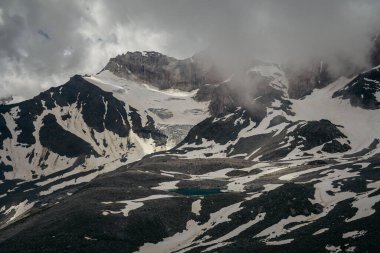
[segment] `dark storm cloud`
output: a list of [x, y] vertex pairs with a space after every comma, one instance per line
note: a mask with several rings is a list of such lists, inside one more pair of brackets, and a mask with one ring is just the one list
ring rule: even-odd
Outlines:
[[13, 1], [0, 1], [0, 97], [15, 94], [24, 96], [33, 95], [50, 86], [61, 84], [71, 76], [77, 73], [93, 73], [99, 71], [107, 62], [109, 58], [127, 50], [159, 49], [163, 39], [155, 32], [129, 23], [125, 17], [114, 17], [104, 1], [69, 1], [15, 0]]
[[222, 66], [234, 66], [254, 58], [277, 62], [293, 62], [299, 64], [314, 58], [323, 58], [334, 62], [339, 55], [343, 55], [349, 60], [361, 65], [366, 65], [366, 55], [370, 45], [370, 36], [378, 31], [380, 3], [374, 0], [320, 0], [316, 1], [306, 0], [233, 0], [134, 0], [95, 0], [91, 1], [81, 0], [64, 1], [52, 0], [0, 0], [0, 92], [5, 95], [18, 93], [22, 95], [35, 94], [38, 90], [61, 83], [75, 73], [96, 72], [104, 66], [109, 58], [124, 52], [134, 50], [157, 50], [170, 55], [182, 58], [189, 56], [207, 47]]

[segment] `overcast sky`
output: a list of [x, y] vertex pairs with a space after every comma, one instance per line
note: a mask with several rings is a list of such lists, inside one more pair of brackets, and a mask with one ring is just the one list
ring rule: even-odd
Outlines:
[[281, 62], [290, 61], [301, 62], [314, 58], [328, 58], [339, 54], [352, 59], [359, 64], [365, 64], [365, 56], [370, 45], [370, 35], [379, 32], [380, 1], [376, 0], [206, 0], [37, 0], [0, 0], [0, 97], [14, 94], [29, 97], [50, 86], [62, 84], [73, 74], [96, 73], [106, 64], [109, 58], [128, 51], [145, 50], [153, 50], [180, 58], [188, 57], [204, 48], [211, 48], [233, 62], [253, 57], [269, 61]]

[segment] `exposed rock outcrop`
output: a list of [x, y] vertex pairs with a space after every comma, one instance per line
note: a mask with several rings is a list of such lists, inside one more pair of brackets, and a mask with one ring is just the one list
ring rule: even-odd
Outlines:
[[380, 108], [380, 67], [378, 67], [363, 73], [359, 75], [346, 86], [342, 89], [334, 93], [332, 97], [339, 97], [343, 99], [349, 99], [351, 104], [351, 105], [360, 107], [366, 109], [370, 109], [372, 110]]
[[103, 70], [107, 70], [121, 77], [130, 78], [148, 83], [160, 89], [167, 89], [172, 88], [186, 91], [190, 91], [196, 89], [205, 84], [212, 83], [218, 83], [222, 79], [220, 74], [210, 60], [200, 54], [194, 56], [183, 60], [179, 60], [156, 52], [128, 52], [128, 53], [116, 56], [115, 58], [111, 58], [109, 62]]

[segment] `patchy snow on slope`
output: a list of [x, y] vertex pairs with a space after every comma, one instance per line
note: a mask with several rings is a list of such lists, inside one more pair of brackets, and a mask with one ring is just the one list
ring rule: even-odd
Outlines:
[[15, 220], [23, 215], [34, 206], [35, 202], [29, 202], [27, 199], [23, 201], [16, 205], [12, 206], [5, 211], [4, 214], [9, 215], [7, 214], [14, 213], [11, 215], [13, 216], [8, 219], [7, 224], [11, 223]]
[[366, 234], [367, 231], [363, 230], [359, 231], [352, 231], [344, 233], [342, 236], [343, 239], [350, 238], [357, 238], [362, 236]]
[[[313, 204], [316, 203], [323, 205], [323, 211], [318, 214], [311, 214], [308, 216], [303, 215], [291, 216], [281, 220], [277, 223], [265, 229], [253, 237], [258, 238], [263, 237], [265, 241], [278, 237], [310, 224], [314, 221], [319, 219], [327, 215], [341, 201], [355, 197], [357, 194], [353, 192], [341, 192], [340, 187], [334, 188], [333, 183], [335, 181], [358, 176], [359, 172], [350, 172], [350, 169], [338, 170], [334, 169], [327, 173], [323, 178], [313, 179], [309, 182], [316, 181], [321, 181], [318, 183], [314, 184], [315, 190], [314, 199], [309, 199]], [[281, 178], [293, 178], [293, 176], [288, 176], [286, 175]], [[297, 225], [290, 227], [288, 225], [293, 223]], [[315, 234], [317, 234], [318, 230]]]
[[352, 206], [356, 208], [357, 210], [356, 214], [352, 217], [348, 219], [344, 220], [347, 222], [350, 222], [367, 217], [374, 214], [376, 212], [373, 206], [380, 201], [380, 195], [370, 196], [370, 195], [378, 190], [379, 189], [375, 189], [359, 195], [354, 199], [356, 199], [352, 204]]
[[342, 252], [341, 246], [327, 245], [326, 245], [325, 249], [330, 253], [338, 253]]
[[339, 129], [350, 139], [352, 150], [348, 152], [353, 153], [369, 146], [374, 139], [380, 137], [380, 127], [373, 127], [376, 126], [380, 126], [380, 114], [378, 110], [366, 110], [359, 107], [353, 107], [348, 100], [343, 100], [339, 98], [331, 98], [334, 92], [342, 88], [352, 80], [343, 77], [322, 89], [315, 89], [312, 93], [301, 100], [290, 100], [293, 104], [292, 109], [297, 115], [288, 118], [294, 121], [299, 120], [305, 120], [309, 121], [325, 119], [330, 120], [332, 123], [343, 126]]
[[84, 239], [87, 240], [93, 241], [97, 241], [97, 239], [92, 238], [88, 236], [84, 236]]
[[[252, 175], [245, 176], [233, 178], [230, 178], [230, 182], [227, 186], [228, 191], [244, 192], [245, 187], [245, 183], [246, 184], [266, 175], [280, 171], [285, 169], [288, 167], [275, 166], [273, 167], [265, 167], [261, 168], [262, 172]], [[270, 185], [267, 190], [269, 191], [271, 190], [270, 188], [276, 189], [279, 185]]]
[[185, 144], [181, 146], [178, 150], [185, 150], [187, 151], [185, 155], [179, 155], [183, 158], [189, 159], [200, 158], [205, 158], [209, 157], [216, 158], [223, 158], [227, 157], [227, 155], [226, 151], [228, 147], [229, 146], [233, 144], [232, 140], [223, 145], [215, 142], [214, 140], [208, 140], [203, 138], [201, 144]]
[[323, 233], [329, 230], [329, 228], [323, 228], [313, 233], [313, 235], [318, 235]]
[[265, 243], [268, 245], [282, 245], [290, 243], [295, 239], [285, 239], [287, 240], [272, 241], [266, 241]]
[[380, 91], [377, 91], [375, 94], [375, 95], [377, 102], [380, 102]]
[[209, 180], [218, 179], [229, 179], [229, 176], [225, 175], [228, 173], [235, 170], [234, 168], [225, 168], [227, 169], [223, 169], [198, 175], [190, 175], [191, 177], [192, 178], [188, 180], [202, 180], [211, 179]]
[[197, 214], [195, 215], [200, 215], [201, 207], [202, 209], [201, 205], [201, 201], [203, 200], [199, 199], [195, 201], [192, 204], [192, 213]]
[[227, 241], [237, 236], [244, 231], [249, 228], [256, 224], [265, 219], [266, 213], [260, 213], [252, 220], [234, 229], [228, 233], [218, 238], [208, 242], [201, 243], [199, 246], [206, 246], [213, 245], [205, 250], [204, 252], [206, 252], [226, 245], [226, 241]]
[[223, 208], [216, 212], [210, 214], [209, 220], [203, 224], [200, 224], [193, 220], [189, 220], [184, 231], [176, 233], [176, 234], [170, 237], [165, 238], [161, 241], [155, 244], [151, 243], [146, 243], [142, 246], [141, 246], [137, 252], [142, 253], [171, 252], [185, 252], [190, 250], [194, 247], [198, 247], [200, 242], [206, 240], [204, 238], [197, 242], [196, 246], [191, 247], [195, 239], [203, 234], [207, 231], [219, 224], [230, 221], [229, 216], [237, 211], [242, 210], [240, 206], [241, 202], [239, 202]]
[[119, 201], [115, 202], [103, 202], [101, 203], [107, 205], [115, 203], [120, 204], [127, 204], [124, 208], [119, 211], [104, 210], [102, 213], [104, 216], [111, 214], [117, 214], [121, 213], [122, 214], [126, 217], [128, 216], [130, 211], [137, 209], [143, 206], [145, 201], [160, 199], [165, 198], [169, 198], [174, 197], [171, 195], [154, 195], [146, 197], [132, 200]]
[[84, 176], [78, 177], [52, 185], [48, 190], [40, 191], [39, 195], [42, 196], [48, 195], [69, 186], [76, 185], [84, 183], [89, 182], [96, 177], [102, 174], [109, 172], [118, 168], [125, 164], [119, 159], [115, 159], [117, 160], [107, 162], [103, 164], [100, 161], [98, 166], [87, 168], [82, 167], [84, 166], [79, 166], [72, 171], [68, 173], [37, 183], [37, 185], [42, 186], [56, 181], [61, 180], [72, 175], [82, 172], [87, 169], [91, 172]]
[[159, 185], [155, 187], [152, 187], [152, 189], [157, 190], [161, 190], [165, 191], [179, 188], [176, 185], [181, 181], [177, 180], [176, 181], [172, 181], [164, 182], [159, 183]]

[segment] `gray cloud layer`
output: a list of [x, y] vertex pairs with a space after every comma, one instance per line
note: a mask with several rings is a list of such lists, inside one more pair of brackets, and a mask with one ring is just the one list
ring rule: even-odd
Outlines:
[[143, 50], [156, 50], [174, 56], [183, 58], [205, 48], [210, 48], [223, 64], [232, 66], [254, 57], [269, 61], [302, 63], [314, 58], [323, 58], [333, 61], [337, 55], [342, 55], [361, 66], [366, 64], [366, 54], [370, 46], [370, 35], [378, 32], [380, 1], [374, 0], [238, 0], [231, 1], [223, 0], [109, 0], [63, 0], [0, 0], [0, 97], [15, 94], [25, 96], [33, 95], [50, 86], [60, 84], [76, 73], [95, 73], [105, 65], [109, 58], [126, 51]]

